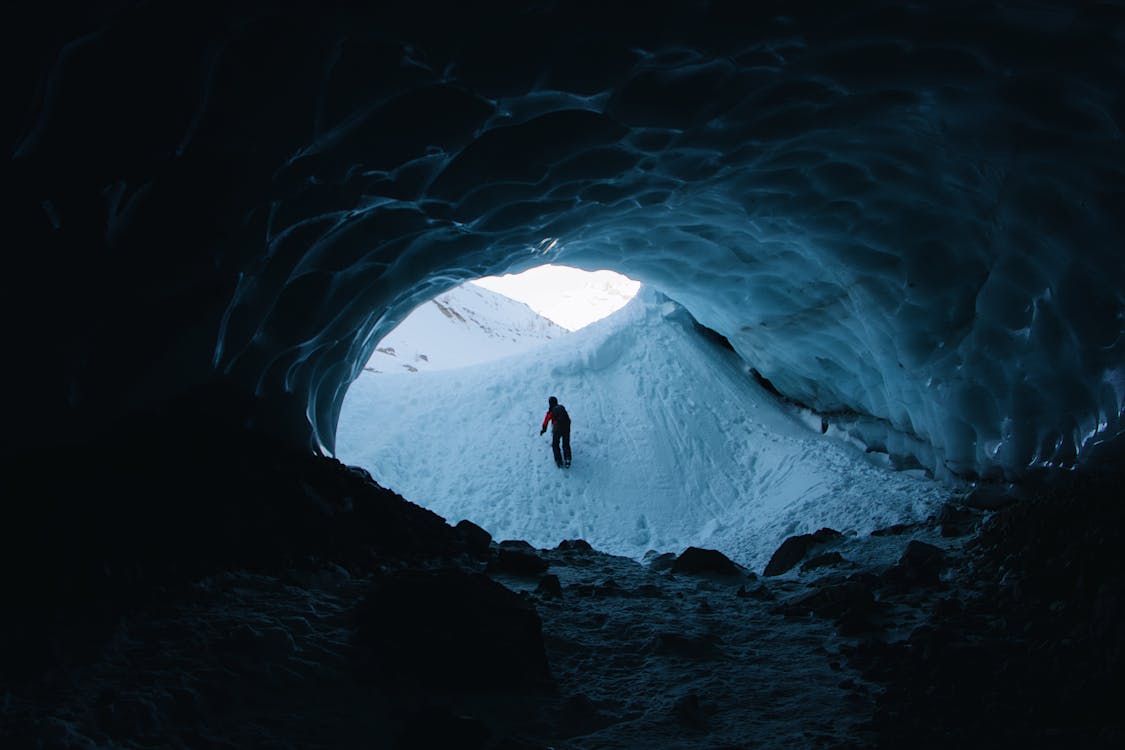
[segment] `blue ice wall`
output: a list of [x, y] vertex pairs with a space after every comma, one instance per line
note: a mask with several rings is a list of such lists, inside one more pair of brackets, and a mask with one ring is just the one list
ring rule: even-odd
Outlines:
[[330, 451], [342, 395], [378, 340], [418, 302], [467, 278], [550, 262], [616, 269], [660, 289], [730, 340], [742, 358], [788, 396], [851, 424], [867, 440], [914, 457], [939, 474], [1014, 476], [1037, 464], [1073, 465], [1087, 447], [1118, 434], [1125, 395], [1123, 316], [1123, 27], [1119, 6], [839, 3], [697, 3], [653, 6], [642, 18], [581, 2], [492, 8], [488, 14], [425, 3], [347, 14], [298, 3], [246, 11], [173, 4], [90, 12], [63, 25], [44, 17], [22, 23], [36, 51], [15, 96], [22, 114], [11, 139], [25, 247], [26, 292], [52, 301], [53, 345], [27, 344], [63, 363], [32, 391], [65, 402], [58, 411], [98, 415], [167, 399], [191, 384], [226, 379], [268, 404], [275, 432]]

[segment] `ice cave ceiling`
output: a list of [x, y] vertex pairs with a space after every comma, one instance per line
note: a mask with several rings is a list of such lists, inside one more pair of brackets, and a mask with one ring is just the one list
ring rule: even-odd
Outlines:
[[820, 410], [866, 414], [928, 447], [933, 463], [960, 473], [1018, 473], [1031, 463], [1072, 462], [1086, 444], [1118, 433], [1125, 394], [1122, 231], [1125, 226], [1125, 12], [1121, 3], [758, 3], [704, 1], [651, 6], [639, 15], [594, 3], [405, 4], [361, 11], [323, 10], [313, 3], [119, 3], [66, 18], [41, 7], [18, 17], [9, 113], [12, 244], [9, 342], [37, 364], [24, 387], [22, 441], [63, 424], [76, 431], [219, 379], [256, 394], [279, 436], [330, 449], [342, 395], [379, 338], [417, 303], [464, 279], [551, 262], [614, 269], [657, 287], [729, 339], [740, 355], [785, 394]]

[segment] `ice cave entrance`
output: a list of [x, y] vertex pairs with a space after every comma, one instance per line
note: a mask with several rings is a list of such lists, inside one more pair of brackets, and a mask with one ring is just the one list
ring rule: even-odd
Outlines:
[[[918, 521], [935, 512], [947, 494], [945, 487], [914, 473], [893, 471], [760, 386], [741, 357], [699, 326], [686, 309], [651, 287], [605, 285], [611, 275], [538, 269], [526, 274], [462, 285], [421, 306], [383, 340], [344, 398], [337, 434], [337, 456], [346, 463], [363, 467], [382, 485], [456, 523], [465, 518], [487, 529], [497, 541], [520, 538], [542, 549], [578, 537], [606, 552], [640, 558], [650, 551], [678, 553], [690, 545], [718, 549], [739, 563], [759, 570], [784, 537], [828, 527], [860, 535], [894, 524]], [[569, 469], [556, 469], [548, 433], [540, 434], [549, 396], [557, 396], [571, 414], [573, 463]], [[589, 318], [624, 303], [620, 310], [591, 324], [551, 307], [577, 295], [575, 287], [594, 291], [580, 305]], [[560, 322], [549, 320], [513, 298], [518, 295]], [[569, 277], [586, 281], [569, 287], [560, 280]]]
[[610, 270], [587, 271], [572, 267], [546, 264], [517, 274], [487, 277], [467, 282], [419, 306], [379, 343], [365, 367], [365, 372], [378, 375], [454, 369], [476, 365], [527, 352], [606, 317], [625, 306], [639, 291], [641, 283]]
[[538, 314], [570, 331], [576, 331], [617, 311], [630, 301], [640, 289], [641, 283], [611, 270], [588, 271], [567, 266], [547, 264], [516, 274], [482, 278], [470, 283], [490, 290], [525, 304]]

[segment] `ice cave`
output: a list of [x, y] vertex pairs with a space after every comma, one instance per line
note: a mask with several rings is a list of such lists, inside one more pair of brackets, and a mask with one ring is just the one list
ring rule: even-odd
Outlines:
[[[1125, 627], [1119, 488], [1125, 391], [1125, 7], [1119, 2], [658, 2], [639, 11], [608, 3], [385, 3], [363, 8], [303, 2], [189, 3], [175, 1], [23, 6], [8, 17], [5, 320], [11, 398], [4, 438], [4, 613], [0, 627], [0, 743], [7, 747], [462, 747], [466, 748], [1120, 746], [1125, 729], [1109, 696], [1120, 694]], [[946, 494], [926, 513], [857, 521], [843, 480], [831, 528], [804, 527], [732, 562], [715, 549], [660, 549], [635, 561], [569, 538], [556, 546], [493, 538], [469, 518], [455, 525], [384, 488], [336, 454], [342, 404], [381, 339], [420, 304], [471, 279], [547, 264], [618, 271], [646, 285], [636, 325], [672, 325], [684, 347], [702, 347], [701, 384], [752, 372], [755, 388], [885, 461], [888, 493], [910, 471]], [[698, 461], [681, 489], [705, 487], [708, 463]], [[372, 429], [394, 430], [392, 409]]]

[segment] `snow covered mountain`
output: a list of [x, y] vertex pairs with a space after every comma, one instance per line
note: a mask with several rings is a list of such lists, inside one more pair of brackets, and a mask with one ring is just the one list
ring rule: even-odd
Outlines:
[[[466, 517], [500, 538], [523, 538], [538, 546], [553, 546], [563, 539], [580, 537], [611, 553], [640, 557], [649, 549], [677, 552], [690, 545], [718, 548], [743, 564], [759, 569], [784, 537], [826, 526], [863, 533], [892, 524], [925, 518], [950, 491], [916, 473], [894, 472], [874, 463], [860, 448], [816, 428], [753, 381], [736, 355], [699, 334], [691, 317], [677, 304], [646, 288], [621, 311], [580, 331], [497, 363], [391, 378], [362, 374], [347, 393], [338, 431], [338, 458], [368, 468], [379, 482], [454, 522]], [[561, 471], [554, 466], [548, 437], [538, 435], [549, 395], [557, 395], [572, 417], [573, 468]]]
[[394, 331], [382, 340], [365, 367], [367, 373], [409, 373], [457, 368], [489, 361], [530, 350], [568, 333], [566, 329], [539, 315], [525, 304], [476, 285], [466, 284], [449, 291], [415, 309]]
[[481, 278], [471, 283], [505, 295], [525, 303], [534, 310], [571, 331], [578, 330], [622, 308], [638, 291], [641, 283], [609, 270], [586, 271], [581, 269], [553, 264], [546, 264], [511, 276]]

